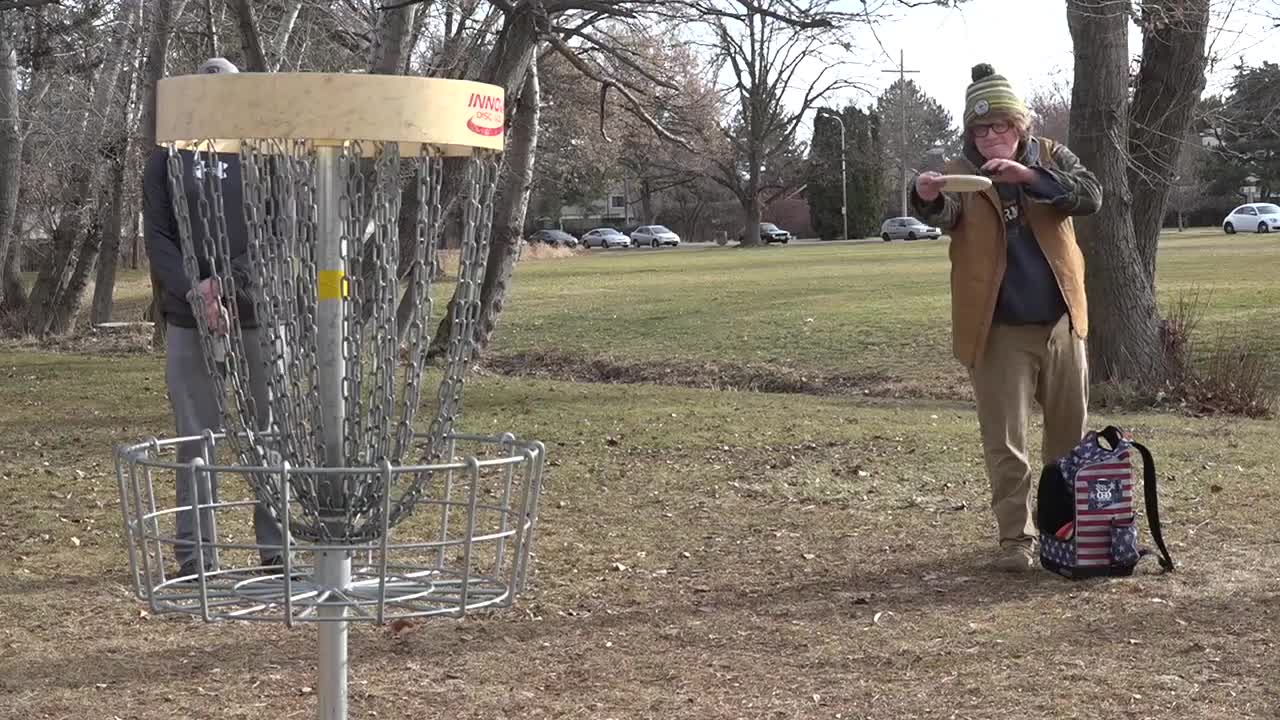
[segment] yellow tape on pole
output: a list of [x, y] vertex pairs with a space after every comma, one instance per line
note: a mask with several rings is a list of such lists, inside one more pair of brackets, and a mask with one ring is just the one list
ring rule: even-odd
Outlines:
[[349, 292], [349, 285], [342, 270], [319, 270], [317, 274], [317, 297], [319, 301], [347, 299]]

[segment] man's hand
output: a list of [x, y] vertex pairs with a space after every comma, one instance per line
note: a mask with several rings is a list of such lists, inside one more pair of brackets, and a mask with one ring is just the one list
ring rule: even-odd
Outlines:
[[926, 171], [917, 176], [915, 183], [916, 193], [925, 203], [930, 203], [937, 199], [941, 193], [943, 184], [940, 174], [932, 171]]
[[1005, 159], [993, 159], [983, 165], [982, 170], [989, 175], [994, 182], [1008, 184], [1029, 185], [1036, 180], [1036, 173], [1024, 165], [1013, 160]]
[[195, 291], [202, 300], [203, 311], [206, 323], [213, 334], [224, 334], [228, 329], [220, 299], [220, 284], [216, 278], [212, 277], [204, 279], [196, 286]]

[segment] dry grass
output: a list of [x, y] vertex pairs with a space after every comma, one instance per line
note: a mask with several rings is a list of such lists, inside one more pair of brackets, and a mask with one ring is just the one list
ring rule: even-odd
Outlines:
[[[1180, 567], [1174, 575], [1070, 583], [1044, 572], [1011, 578], [988, 570], [992, 528], [974, 414], [964, 399], [901, 400], [847, 392], [814, 394], [813, 379], [843, 378], [859, 389], [886, 381], [924, 384], [954, 375], [948, 358], [904, 353], [941, 346], [929, 248], [886, 248], [767, 251], [811, 271], [788, 286], [757, 253], [646, 253], [521, 266], [524, 299], [503, 322], [516, 341], [499, 350], [519, 378], [480, 376], [467, 385], [465, 431], [507, 430], [547, 441], [550, 453], [533, 585], [512, 613], [422, 624], [404, 636], [366, 625], [351, 632], [352, 718], [780, 718], [1089, 718], [1259, 720], [1279, 715], [1280, 553], [1272, 516], [1280, 501], [1280, 448], [1276, 421], [1137, 414], [1097, 416], [1091, 424], [1121, 423], [1156, 451], [1166, 538]], [[161, 357], [129, 337], [95, 343], [87, 337], [57, 349], [16, 342], [0, 347], [0, 479], [8, 501], [0, 519], [0, 617], [0, 718], [307, 718], [315, 716], [315, 630], [150, 617], [129, 593], [110, 450], [115, 443], [171, 434]], [[885, 267], [908, 273], [898, 286], [842, 284], [849, 276], [821, 271], [833, 256], [861, 260], [857, 278], [888, 276]], [[1216, 317], [1273, 312], [1264, 295], [1239, 291], [1211, 309]], [[636, 376], [637, 368], [674, 343], [690, 361]], [[768, 309], [708, 298], [739, 288], [748, 295], [770, 287]], [[676, 298], [654, 292], [655, 268], [680, 267]], [[838, 313], [889, 292], [878, 316], [844, 318]], [[579, 342], [610, 350], [605, 359], [584, 368], [574, 359]], [[815, 354], [791, 355], [786, 343], [829, 351], [829, 364], [814, 367]], [[645, 289], [651, 304], [618, 292], [624, 281]], [[594, 382], [564, 382], [539, 376], [569, 372], [558, 363]], [[803, 330], [807, 316], [841, 326]], [[828, 298], [828, 305], [785, 306], [790, 301]], [[644, 332], [656, 333], [657, 350], [639, 345]], [[960, 387], [935, 382], [933, 398]], [[785, 392], [724, 392], [737, 386]], [[600, 319], [597, 306], [622, 314]], [[884, 342], [893, 327], [903, 341]]]
[[[551, 452], [534, 587], [510, 614], [428, 623], [401, 637], [363, 625], [352, 631], [352, 717], [808, 718], [813, 717], [1270, 718], [1277, 707], [1275, 633], [1280, 566], [1269, 524], [1253, 510], [1275, 507], [1280, 495], [1274, 422], [1214, 423], [1167, 416], [1096, 418], [1132, 425], [1160, 460], [1166, 535], [1181, 566], [1177, 574], [1072, 584], [1043, 573], [1011, 579], [988, 570], [990, 523], [972, 413], [964, 406], [668, 388], [480, 378], [468, 387], [468, 430], [511, 428], [548, 442]], [[127, 591], [109, 446], [167, 431], [159, 356], [103, 357], [7, 351], [0, 359], [0, 468], [12, 499], [0, 522], [0, 552], [12, 559], [1, 579], [0, 716], [35, 718], [303, 718], [314, 716], [315, 631], [149, 617]]]

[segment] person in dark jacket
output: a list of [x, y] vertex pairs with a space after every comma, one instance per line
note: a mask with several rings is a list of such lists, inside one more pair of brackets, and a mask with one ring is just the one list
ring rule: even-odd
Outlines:
[[[265, 428], [269, 419], [266, 362], [262, 352], [247, 263], [249, 231], [244, 219], [239, 154], [218, 152], [216, 161], [186, 150], [177, 151], [179, 160], [201, 280], [193, 286], [187, 277], [169, 176], [169, 150], [157, 147], [148, 158], [143, 177], [144, 238], [154, 280], [159, 284], [163, 320], [166, 324], [166, 386], [179, 437], [200, 436], [206, 429], [217, 431], [222, 425], [215, 383], [205, 359], [193, 304], [204, 308], [206, 323], [215, 337], [225, 336], [233, 319], [241, 330], [259, 428]], [[233, 267], [221, 271], [235, 275], [236, 294], [234, 312], [221, 304], [221, 290], [204, 247], [206, 228], [199, 216], [201, 186], [212, 172], [220, 181], [226, 235]], [[202, 542], [213, 542], [213, 516], [208, 509], [197, 515], [188, 509], [178, 513], [175, 554], [180, 576], [197, 574], [202, 559], [206, 570], [213, 569], [212, 552], [207, 548], [203, 558], [196, 558], [197, 524]], [[280, 566], [281, 528], [274, 515], [259, 503], [254, 512], [255, 536], [264, 566]], [[191, 471], [177, 471], [177, 506], [192, 506]], [[187, 464], [202, 453], [202, 442], [193, 441], [179, 444], [176, 461]], [[239, 70], [224, 58], [213, 58], [201, 65], [200, 73], [235, 73]], [[213, 490], [203, 475], [197, 483], [198, 502], [209, 503]]]

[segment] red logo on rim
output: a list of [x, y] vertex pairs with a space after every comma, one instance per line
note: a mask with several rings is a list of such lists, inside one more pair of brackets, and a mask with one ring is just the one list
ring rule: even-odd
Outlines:
[[466, 124], [469, 130], [478, 135], [489, 137], [499, 136], [504, 132], [505, 120], [504, 102], [502, 97], [477, 93], [472, 93], [467, 106], [473, 112], [472, 117], [468, 119]]

